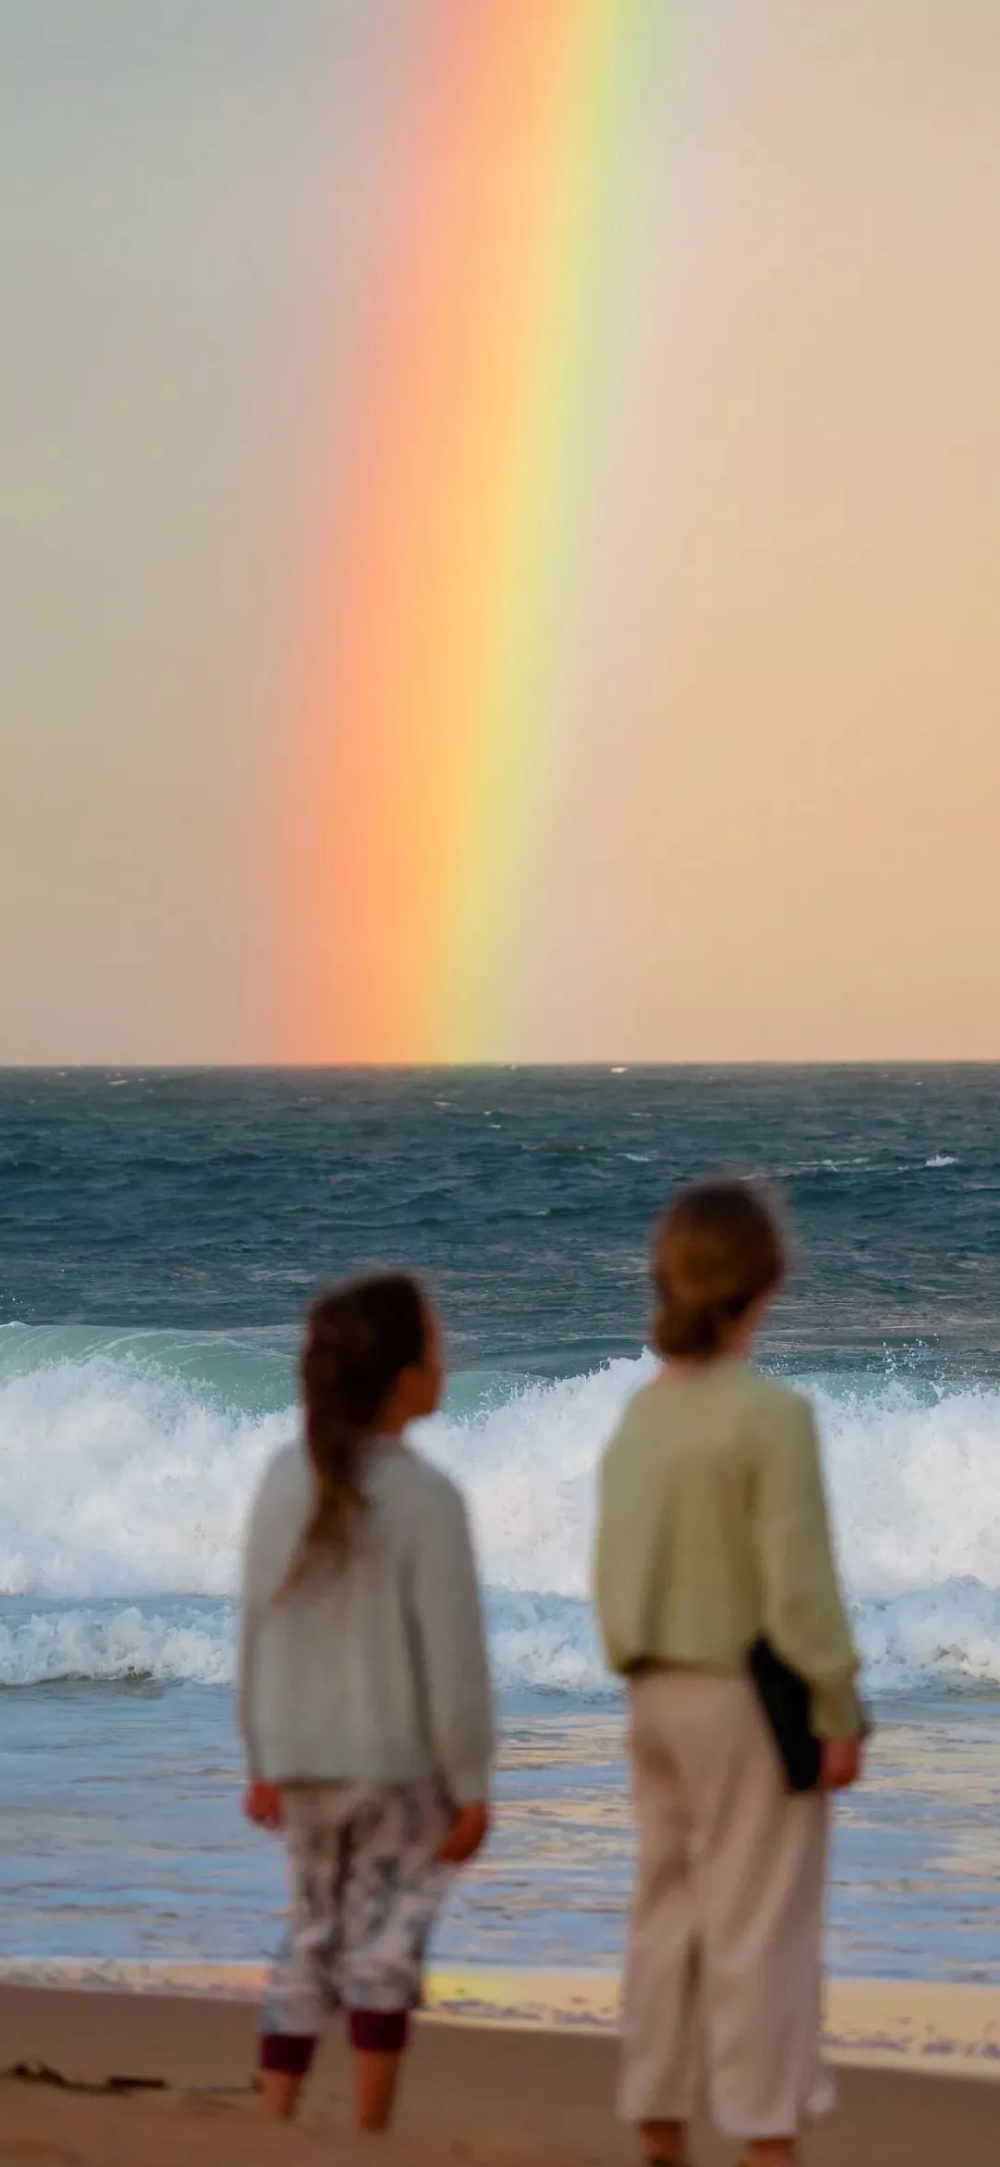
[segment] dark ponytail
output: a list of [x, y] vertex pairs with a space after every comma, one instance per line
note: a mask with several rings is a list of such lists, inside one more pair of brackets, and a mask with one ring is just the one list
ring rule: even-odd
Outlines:
[[408, 1274], [386, 1274], [351, 1283], [321, 1295], [309, 1310], [300, 1367], [306, 1445], [315, 1476], [316, 1502], [286, 1584], [294, 1583], [319, 1552], [343, 1552], [368, 1506], [361, 1478], [364, 1448], [403, 1370], [422, 1363], [427, 1352], [428, 1312], [419, 1284]]

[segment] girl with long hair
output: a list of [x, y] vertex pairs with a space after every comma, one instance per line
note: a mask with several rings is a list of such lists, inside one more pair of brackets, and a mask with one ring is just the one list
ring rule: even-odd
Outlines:
[[427, 1939], [455, 1869], [476, 1855], [488, 1832], [493, 1719], [479, 1591], [465, 1506], [456, 1487], [407, 1443], [407, 1426], [439, 1408], [445, 1378], [441, 1334], [433, 1309], [413, 1278], [386, 1274], [328, 1291], [310, 1309], [301, 1361], [303, 1434], [267, 1468], [249, 1521], [243, 1579], [240, 1703], [249, 1777], [245, 1809], [253, 1823], [284, 1833], [292, 1895], [286, 1948], [271, 1972], [262, 2015], [260, 2060], [264, 2108], [276, 2117], [292, 2115], [325, 2018], [344, 2010], [354, 2054], [355, 2119], [362, 2130], [384, 2129], [390, 2119], [411, 2010], [419, 2005]]

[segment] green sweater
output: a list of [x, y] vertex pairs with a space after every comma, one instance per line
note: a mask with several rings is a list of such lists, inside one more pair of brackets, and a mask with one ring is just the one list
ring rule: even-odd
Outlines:
[[732, 1674], [743, 1672], [750, 1647], [761, 1633], [811, 1687], [813, 1724], [820, 1736], [846, 1736], [862, 1727], [854, 1682], [859, 1666], [838, 1584], [813, 1417], [808, 1402], [741, 1363], [717, 1359], [699, 1370], [662, 1374], [634, 1396], [604, 1458], [596, 1558], [596, 1603], [610, 1667], [624, 1676], [646, 1661], [692, 1665]]

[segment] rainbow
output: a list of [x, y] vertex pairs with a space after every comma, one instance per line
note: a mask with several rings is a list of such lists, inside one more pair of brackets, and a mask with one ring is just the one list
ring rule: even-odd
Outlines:
[[588, 561], [623, 392], [619, 361], [630, 335], [618, 301], [635, 168], [637, 121], [651, 74], [668, 66], [676, 0], [427, 0], [420, 52], [409, 56], [404, 114], [380, 156], [383, 187], [359, 304], [343, 314], [353, 388], [324, 484], [329, 507], [312, 619], [291, 855], [297, 965], [289, 975], [280, 1037], [286, 1056], [303, 1060], [431, 1062], [510, 1058], [525, 1039], [533, 930], [545, 888], [552, 808], [573, 757], [572, 647], [593, 583]]

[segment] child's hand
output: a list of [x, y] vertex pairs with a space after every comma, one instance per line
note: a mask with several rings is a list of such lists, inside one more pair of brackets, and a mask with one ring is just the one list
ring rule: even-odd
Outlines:
[[440, 1851], [439, 1858], [442, 1863], [461, 1866], [473, 1859], [485, 1842], [490, 1830], [489, 1807], [484, 1803], [474, 1803], [458, 1808], [451, 1830]]
[[259, 1781], [249, 1783], [244, 1796], [243, 1809], [246, 1818], [252, 1823], [271, 1832], [277, 1832], [283, 1826], [283, 1813], [281, 1789], [276, 1784]]
[[849, 1788], [858, 1781], [862, 1773], [863, 1757], [863, 1743], [860, 1736], [851, 1735], [840, 1739], [826, 1739], [823, 1744], [821, 1778], [821, 1788], [833, 1791]]

